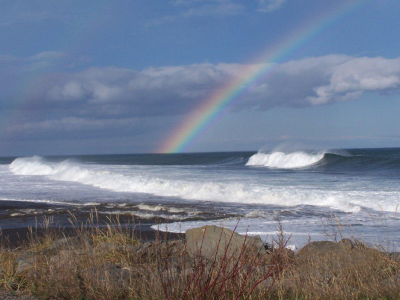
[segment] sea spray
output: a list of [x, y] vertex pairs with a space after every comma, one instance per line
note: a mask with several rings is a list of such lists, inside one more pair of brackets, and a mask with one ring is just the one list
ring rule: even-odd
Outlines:
[[321, 152], [316, 154], [311, 154], [301, 151], [291, 153], [277, 152], [273, 152], [269, 154], [260, 152], [252, 156], [249, 160], [246, 165], [251, 166], [261, 166], [275, 168], [289, 169], [306, 167], [314, 164], [323, 159], [325, 152]]

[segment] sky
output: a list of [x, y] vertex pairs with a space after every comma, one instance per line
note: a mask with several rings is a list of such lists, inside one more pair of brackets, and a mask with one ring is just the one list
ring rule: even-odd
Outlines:
[[[240, 151], [276, 148], [283, 144], [297, 144], [309, 148], [355, 148], [400, 147], [400, 1], [394, 0], [169, 0], [0, 0], [0, 156], [141, 153], [156, 153], [176, 136], [176, 132], [207, 100], [230, 82], [241, 79], [246, 66], [269, 64], [274, 66], [267, 76], [262, 76], [237, 98], [221, 110], [217, 117], [185, 146], [184, 152]], [[292, 36], [312, 20], [320, 18], [314, 28], [324, 23], [324, 16], [351, 2], [358, 3], [354, 9], [336, 18], [316, 34], [278, 60], [265, 61], [258, 58]]]

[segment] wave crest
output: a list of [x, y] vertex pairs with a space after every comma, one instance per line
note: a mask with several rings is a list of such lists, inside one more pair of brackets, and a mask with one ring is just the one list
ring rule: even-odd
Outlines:
[[10, 170], [14, 173], [20, 175], [51, 175], [55, 173], [55, 172], [54, 168], [50, 165], [45, 163], [44, 159], [42, 157], [36, 156], [32, 156], [34, 157], [26, 158], [18, 158], [13, 161], [10, 166]]
[[311, 154], [301, 151], [286, 154], [282, 152], [274, 152], [269, 154], [263, 153], [258, 153], [250, 157], [248, 162], [245, 164], [248, 166], [261, 166], [273, 168], [289, 169], [306, 167], [314, 164], [324, 158], [324, 151], [316, 154]]
[[[348, 212], [353, 212], [358, 210], [360, 206], [389, 211], [395, 210], [398, 197], [397, 193], [382, 194], [382, 202], [377, 206], [376, 194], [366, 191], [360, 191], [356, 193], [349, 191], [328, 190], [316, 188], [285, 186], [272, 186], [260, 184], [251, 185], [238, 181], [214, 181], [203, 178], [199, 180], [189, 180], [185, 177], [172, 179], [169, 174], [165, 176], [148, 172], [144, 169], [137, 170], [133, 167], [129, 172], [121, 172], [117, 170], [105, 170], [102, 166], [86, 165], [69, 160], [57, 163], [38, 157], [18, 158], [9, 166], [11, 172], [17, 175], [41, 175], [53, 180], [75, 182], [117, 192], [140, 193], [150, 194], [165, 197], [175, 197], [190, 200], [217, 201], [250, 204], [276, 205], [290, 207], [302, 205], [308, 205], [328, 207]], [[308, 156], [306, 163], [302, 162], [301, 167], [316, 162], [323, 157], [322, 153], [314, 157]], [[294, 164], [280, 164], [279, 166], [299, 166], [298, 162]], [[259, 154], [253, 155], [253, 160], [267, 154]], [[162, 207], [152, 207], [154, 211]], [[291, 157], [298, 157], [292, 153]]]

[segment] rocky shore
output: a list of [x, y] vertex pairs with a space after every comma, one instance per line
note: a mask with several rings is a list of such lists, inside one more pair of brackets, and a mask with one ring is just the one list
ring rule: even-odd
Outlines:
[[[368, 247], [356, 240], [344, 239], [337, 242], [329, 241], [310, 242], [296, 253], [284, 247], [287, 241], [283, 236], [277, 238], [273, 244], [267, 246], [259, 237], [243, 236], [224, 228], [213, 226], [206, 226], [186, 231], [184, 238], [175, 240], [156, 239], [152, 241], [140, 241], [128, 233], [110, 228], [96, 231], [81, 231], [76, 236], [58, 238], [45, 236], [29, 243], [21, 249], [8, 250], [3, 248], [1, 252], [0, 283], [3, 290], [27, 293], [39, 299], [224, 299], [268, 298], [273, 299], [299, 298], [322, 299], [362, 299], [367, 298], [396, 299], [400, 294], [400, 258], [398, 253], [391, 253]], [[12, 292], [2, 293], [0, 299], [18, 299]]]

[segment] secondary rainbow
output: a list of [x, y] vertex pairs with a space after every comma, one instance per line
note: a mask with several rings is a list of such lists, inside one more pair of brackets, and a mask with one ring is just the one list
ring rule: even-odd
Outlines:
[[234, 79], [211, 95], [186, 118], [173, 132], [156, 152], [159, 153], [177, 153], [182, 152], [188, 148], [192, 143], [198, 139], [205, 129], [211, 126], [225, 110], [237, 100], [255, 83], [260, 79], [269, 75], [277, 64], [283, 60], [306, 43], [337, 22], [344, 17], [371, 0], [357, 0], [355, 1], [349, 1], [307, 23], [273, 47], [269, 47], [254, 63], [243, 66], [240, 71], [240, 76]]

